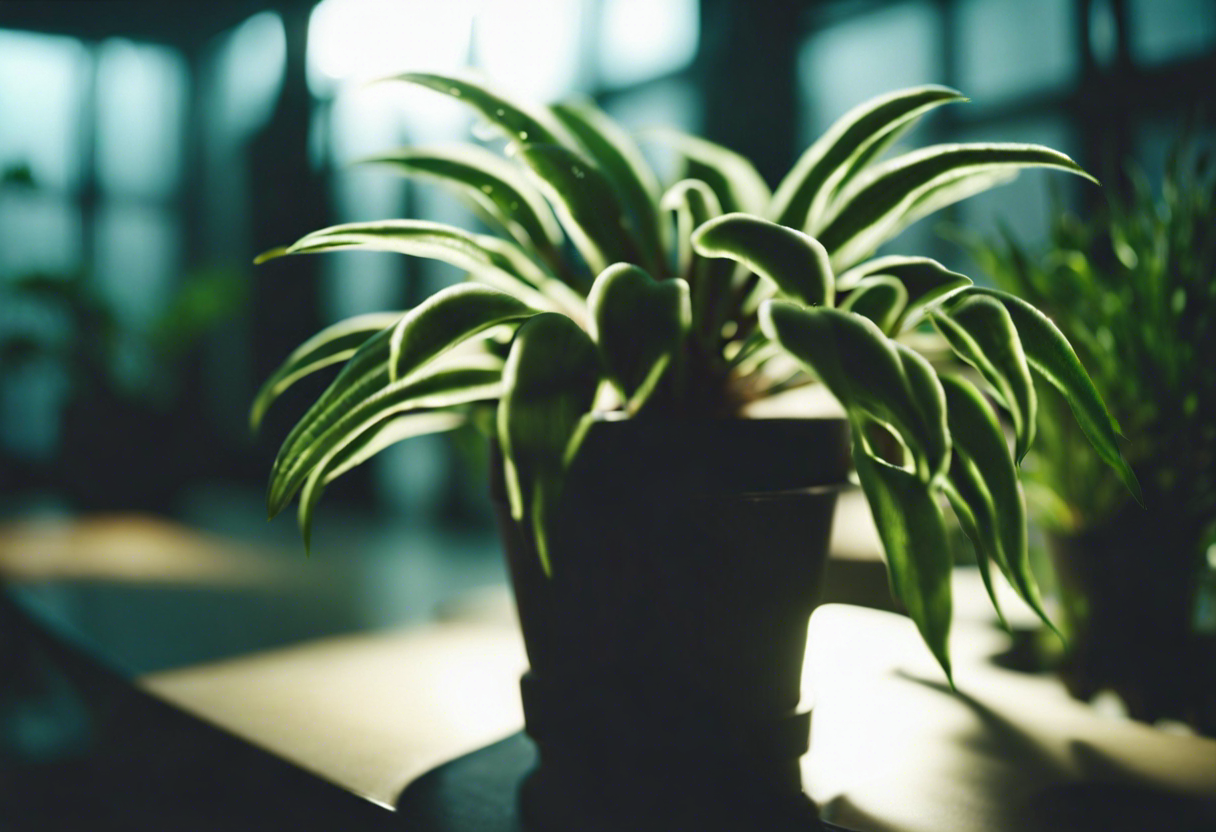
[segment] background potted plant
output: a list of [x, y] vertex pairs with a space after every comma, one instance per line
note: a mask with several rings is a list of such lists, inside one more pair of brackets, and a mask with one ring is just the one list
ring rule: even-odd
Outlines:
[[1113, 197], [1105, 210], [1086, 223], [1062, 211], [1054, 221], [1048, 248], [1031, 254], [1007, 233], [1002, 241], [967, 241], [979, 264], [1004, 288], [1028, 299], [1047, 312], [1076, 347], [1112, 411], [1134, 439], [1127, 454], [1143, 480], [1147, 513], [1132, 505], [1118, 482], [1094, 461], [1070, 422], [1059, 397], [1045, 396], [1039, 412], [1038, 445], [1026, 468], [1038, 519], [1048, 530], [1069, 642], [1061, 671], [1073, 695], [1087, 700], [1103, 688], [1119, 693], [1133, 717], [1151, 721], [1165, 717], [1180, 719], [1209, 734], [1216, 733], [1216, 636], [1200, 629], [1200, 595], [1209, 549], [1216, 541], [1216, 270], [1216, 179], [1208, 156], [1182, 143], [1168, 157], [1159, 196], [1155, 196], [1143, 172], [1132, 170], [1133, 196], [1126, 204]]
[[[263, 388], [253, 407], [254, 426], [273, 400], [297, 378], [340, 361], [346, 365], [285, 440], [272, 470], [268, 503], [273, 516], [300, 493], [299, 521], [306, 540], [321, 488], [393, 441], [474, 418], [496, 436], [505, 538], [532, 670], [522, 685], [529, 733], [540, 746], [540, 764], [523, 789], [525, 816], [546, 829], [803, 828], [814, 823], [814, 808], [802, 794], [797, 760], [807, 747], [807, 718], [797, 712], [802, 651], [830, 524], [833, 490], [845, 481], [850, 453], [883, 540], [893, 588], [949, 676], [950, 566], [939, 496], [947, 497], [987, 566], [993, 561], [1034, 609], [1042, 610], [1026, 556], [1024, 508], [1013, 459], [992, 406], [974, 383], [936, 370], [898, 337], [932, 321], [1012, 420], [1019, 460], [1035, 434], [1033, 370], [1063, 391], [1097, 452], [1137, 494], [1135, 479], [1116, 446], [1116, 428], [1064, 336], [1039, 312], [1011, 295], [981, 288], [926, 257], [865, 258], [913, 221], [1035, 165], [1086, 175], [1070, 158], [1042, 146], [1002, 144], [940, 145], [881, 160], [882, 153], [926, 111], [963, 98], [944, 86], [917, 87], [874, 99], [848, 113], [804, 154], [774, 194], [747, 160], [712, 142], [668, 131], [655, 136], [687, 159], [689, 176], [662, 191], [633, 139], [589, 102], [528, 108], [462, 78], [411, 73], [397, 78], [461, 99], [506, 136], [508, 161], [481, 147], [408, 148], [374, 160], [458, 187], [502, 237], [409, 219], [324, 228], [260, 257], [360, 248], [434, 257], [466, 268], [472, 281], [442, 290], [409, 312], [364, 316], [330, 326], [294, 352]], [[840, 402], [848, 419], [750, 420], [736, 418], [747, 403], [816, 379]]]

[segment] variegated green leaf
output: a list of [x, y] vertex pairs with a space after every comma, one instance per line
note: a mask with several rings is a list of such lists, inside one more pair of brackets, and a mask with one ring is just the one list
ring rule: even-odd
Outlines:
[[923, 257], [887, 256], [869, 260], [840, 275], [836, 282], [838, 291], [850, 290], [866, 278], [878, 276], [888, 276], [896, 278], [907, 290], [907, 300], [899, 320], [889, 332], [897, 334], [913, 327], [920, 321], [925, 309], [941, 302], [972, 284], [971, 280], [965, 276], [947, 269], [935, 260]]
[[439, 147], [408, 147], [360, 160], [365, 163], [386, 165], [403, 174], [419, 176], [455, 186], [464, 197], [482, 209], [524, 246], [531, 246], [550, 255], [562, 242], [562, 232], [549, 206], [540, 194], [512, 163], [498, 155], [477, 145], [462, 144]]
[[955, 448], [973, 468], [956, 472], [952, 469], [952, 481], [971, 508], [976, 519], [980, 538], [977, 549], [988, 553], [1021, 597], [1050, 626], [1054, 628], [1044, 609], [1028, 555], [1025, 502], [1017, 477], [1016, 470], [995, 414], [978, 390], [963, 378], [943, 375], [940, 380], [946, 396], [950, 428]]
[[348, 408], [325, 429], [319, 432], [295, 453], [277, 460], [269, 487], [272, 516], [285, 507], [316, 466], [323, 465], [333, 452], [337, 452], [386, 417], [403, 412], [449, 407], [497, 398], [502, 392], [502, 368], [479, 361], [471, 364], [466, 362], [430, 369], [379, 389], [372, 395]]
[[274, 401], [287, 389], [298, 380], [325, 367], [347, 360], [372, 336], [393, 326], [405, 313], [401, 312], [383, 312], [355, 316], [331, 325], [315, 335], [291, 353], [259, 389], [250, 411], [250, 430], [257, 430], [264, 415]]
[[1012, 182], [1018, 177], [1020, 170], [1015, 168], [969, 174], [930, 188], [917, 198], [873, 239], [872, 244], [875, 248], [896, 237], [906, 228], [948, 206], [1002, 185]]
[[[477, 280], [514, 296], [540, 310], [556, 310], [561, 308], [556, 302], [534, 287], [523, 277], [508, 270], [508, 261], [501, 255], [486, 249], [479, 238], [484, 237], [453, 226], [421, 220], [385, 220], [374, 222], [345, 224], [322, 229], [306, 235], [289, 247], [264, 253], [257, 262], [283, 255], [316, 253], [340, 250], [387, 251], [437, 260], [451, 264], [467, 272]], [[498, 240], [496, 248], [512, 245], [504, 240]]]
[[735, 266], [732, 262], [714, 258], [702, 258], [693, 251], [691, 241], [692, 232], [702, 224], [723, 214], [714, 190], [700, 180], [684, 179], [671, 186], [662, 197], [660, 208], [664, 211], [674, 211], [676, 220], [677, 258], [677, 273], [686, 277], [690, 285], [692, 302], [692, 328], [706, 351], [715, 349], [731, 296], [731, 281]]
[[[893, 592], [902, 603], [953, 686], [948, 640], [952, 611], [950, 576], [952, 565], [942, 513], [929, 487], [913, 474], [872, 457], [855, 441], [853, 459], [885, 551]], [[855, 425], [855, 436], [861, 433], [860, 427]]]
[[516, 155], [528, 166], [541, 190], [557, 210], [568, 235], [572, 238], [588, 266], [595, 274], [614, 262], [638, 262], [640, 258], [637, 242], [631, 236], [623, 208], [611, 183], [598, 166], [576, 152], [560, 146], [528, 144], [520, 147]]
[[504, 457], [504, 473], [514, 519], [531, 526], [544, 573], [553, 574], [548, 542], [548, 519], [560, 496], [563, 477], [569, 461], [581, 441], [586, 416], [590, 413], [600, 380], [599, 361], [594, 344], [583, 330], [564, 316], [548, 313], [534, 317], [519, 328], [503, 373], [504, 391], [498, 410], [498, 434]]
[[1027, 452], [1034, 437], [1037, 409], [1037, 399], [1027, 360], [1009, 312], [997, 300], [979, 295], [972, 295], [951, 306], [948, 313], [931, 312], [933, 322], [957, 356], [975, 368], [994, 389], [999, 399], [1010, 414], [1016, 439], [1016, 458], [1020, 462]]
[[1064, 395], [1080, 427], [1101, 458], [1114, 469], [1138, 503], [1144, 504], [1141, 490], [1135, 474], [1120, 452], [1117, 442], [1119, 427], [1108, 411], [1093, 383], [1064, 335], [1043, 313], [1021, 299], [997, 290], [971, 287], [963, 295], [984, 295], [998, 299], [1009, 313], [1030, 366]]
[[391, 414], [374, 423], [345, 444], [332, 451], [313, 468], [300, 491], [298, 523], [306, 550], [310, 549], [312, 524], [316, 506], [326, 486], [348, 471], [362, 464], [381, 451], [397, 443], [416, 436], [444, 432], [463, 425], [467, 420], [466, 416], [458, 412], [438, 410], [417, 413]]
[[783, 180], [774, 194], [767, 215], [780, 224], [805, 230], [826, 208], [831, 197], [846, 180], [860, 168], [859, 162], [870, 160], [885, 144], [885, 140], [894, 136], [928, 110], [947, 103], [966, 100], [959, 92], [945, 87], [930, 85], [901, 90], [871, 99], [855, 107], [839, 119], [805, 152]]
[[559, 124], [542, 109], [529, 107], [507, 99], [483, 85], [469, 80], [431, 73], [405, 73], [384, 80], [413, 83], [457, 99], [469, 105], [490, 123], [505, 133], [509, 139], [519, 143], [569, 144], [569, 138]]
[[576, 138], [585, 152], [600, 168], [615, 187], [643, 251], [647, 268], [660, 277], [664, 277], [664, 248], [656, 205], [659, 198], [659, 185], [656, 177], [631, 136], [588, 99], [555, 104], [552, 109], [555, 115]]
[[896, 430], [915, 460], [917, 476], [927, 483], [939, 477], [948, 464], [950, 443], [940, 405], [940, 389], [934, 390], [930, 369], [908, 356], [871, 321], [856, 314], [829, 308], [802, 308], [786, 301], [766, 301], [758, 310], [763, 333], [822, 380], [854, 419], [873, 419]]
[[827, 253], [817, 240], [799, 231], [748, 214], [734, 213], [721, 216], [702, 225], [692, 234], [692, 244], [695, 251], [705, 257], [723, 257], [742, 263], [749, 269], [772, 282], [785, 296], [806, 305], [831, 306], [834, 299], [834, 280]]
[[990, 495], [971, 461], [956, 446], [953, 450], [950, 467], [943, 489], [959, 523], [960, 527], [973, 544], [976, 562], [984, 586], [1003, 629], [1012, 632], [1001, 608], [991, 572], [991, 565], [996, 562], [1000, 554], [999, 542], [996, 536], [996, 516]]
[[684, 280], [677, 278], [657, 282], [639, 268], [626, 264], [615, 264], [600, 274], [588, 295], [588, 306], [591, 314], [592, 332], [610, 379], [619, 388], [631, 412], [640, 408], [668, 367], [678, 356], [691, 323], [689, 288]]
[[736, 152], [710, 141], [672, 129], [662, 128], [648, 131], [642, 137], [657, 141], [670, 147], [690, 162], [686, 177], [704, 181], [714, 190], [724, 211], [731, 212], [739, 211], [763, 216], [771, 199], [770, 189], [751, 162]]
[[287, 505], [307, 470], [301, 470], [303, 456], [333, 425], [365, 401], [379, 394], [391, 384], [390, 362], [394, 370], [392, 377], [403, 379], [458, 344], [496, 325], [522, 320], [538, 312], [510, 295], [487, 287], [466, 283], [449, 287], [437, 293], [404, 316], [393, 328], [374, 335], [354, 355], [323, 394], [304, 415], [285, 439], [272, 468], [268, 502], [271, 517]]
[[1066, 155], [1042, 146], [1019, 144], [954, 144], [932, 146], [908, 153], [875, 165], [860, 175], [839, 194], [817, 237], [831, 254], [833, 266], [839, 269], [849, 266], [871, 253], [918, 201], [935, 190], [965, 177], [1027, 167], [1044, 167], [1062, 170], [1093, 179]]
[[875, 322], [884, 333], [892, 334], [906, 307], [908, 296], [908, 292], [903, 283], [894, 277], [883, 274], [864, 278], [855, 284], [843, 302], [839, 305], [840, 309], [861, 315]]

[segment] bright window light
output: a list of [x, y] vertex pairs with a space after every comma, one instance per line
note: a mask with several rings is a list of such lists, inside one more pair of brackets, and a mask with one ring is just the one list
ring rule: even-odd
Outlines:
[[469, 0], [324, 0], [314, 8], [310, 21], [308, 57], [309, 84], [315, 95], [328, 95], [339, 81], [361, 82], [405, 71], [453, 72], [467, 62], [473, 5]]
[[699, 5], [697, 0], [607, 0], [603, 6], [599, 51], [601, 80], [612, 87], [637, 83], [682, 69], [692, 61], [697, 51], [699, 27]]
[[493, 0], [482, 5], [476, 21], [476, 61], [492, 83], [523, 99], [550, 101], [557, 99], [578, 85], [582, 67], [580, 56], [584, 17], [583, 3], [572, 0], [557, 2], [550, 0]]

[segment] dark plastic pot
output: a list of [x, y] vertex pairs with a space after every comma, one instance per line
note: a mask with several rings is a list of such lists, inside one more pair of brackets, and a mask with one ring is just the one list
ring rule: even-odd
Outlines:
[[1196, 611], [1205, 551], [1203, 531], [1197, 524], [1187, 525], [1180, 513], [1167, 510], [1147, 511], [1131, 505], [1103, 525], [1072, 536], [1054, 535], [1049, 540], [1070, 644], [1059, 671], [1072, 696], [1087, 701], [1101, 690], [1112, 690], [1121, 697], [1133, 718], [1149, 722], [1167, 718], [1183, 721], [1202, 733], [1216, 736], [1216, 637], [1196, 627]]
[[540, 763], [521, 788], [522, 812], [531, 828], [551, 832], [675, 830], [802, 830], [819, 828], [815, 808], [802, 791], [798, 758], [808, 749], [809, 713], [798, 711], [807, 623], [817, 601], [836, 497], [849, 472], [847, 429], [843, 419], [679, 422], [638, 420], [596, 422], [569, 473], [551, 536], [552, 578], [543, 575], [531, 536], [511, 520], [499, 473], [493, 489], [531, 667], [521, 686], [528, 733], [538, 747]]

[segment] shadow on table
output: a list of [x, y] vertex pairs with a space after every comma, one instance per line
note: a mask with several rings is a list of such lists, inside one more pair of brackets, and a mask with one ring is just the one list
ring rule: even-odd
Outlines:
[[1075, 770], [1066, 769], [1032, 736], [989, 707], [960, 690], [951, 691], [947, 685], [900, 671], [899, 676], [949, 695], [972, 711], [982, 728], [958, 738], [981, 754], [1001, 761], [1016, 774], [1016, 783], [1004, 777], [976, 786], [1007, 795], [1012, 792], [1025, 795], [1003, 829], [1054, 832], [1206, 832], [1216, 829], [1216, 800], [1184, 794], [1144, 784], [1121, 763], [1086, 741], [1074, 740], [1068, 744], [1068, 759], [1074, 763]]

